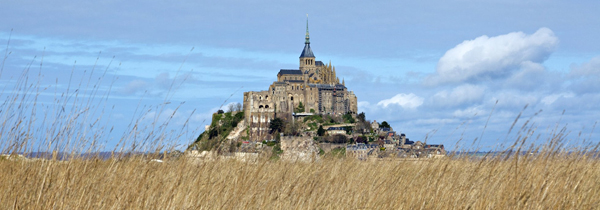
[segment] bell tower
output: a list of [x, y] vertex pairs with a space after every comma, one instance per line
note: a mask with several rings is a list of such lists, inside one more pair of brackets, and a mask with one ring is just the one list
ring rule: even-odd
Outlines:
[[310, 42], [308, 24], [308, 13], [307, 15], [306, 32], [305, 41], [305, 45], [303, 50], [299, 58], [300, 62], [299, 70], [306, 74], [308, 72], [316, 70], [315, 65], [315, 57], [310, 47]]

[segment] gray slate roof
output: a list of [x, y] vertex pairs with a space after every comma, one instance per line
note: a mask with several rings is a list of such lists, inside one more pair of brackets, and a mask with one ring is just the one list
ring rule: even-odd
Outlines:
[[310, 44], [308, 43], [306, 43], [304, 48], [300, 56], [300, 58], [305, 57], [313, 57], [313, 58], [315, 57], [310, 47]]
[[286, 69], [281, 69], [279, 73], [278, 73], [279, 75], [288, 74], [295, 74], [302, 75], [302, 72], [300, 70]]

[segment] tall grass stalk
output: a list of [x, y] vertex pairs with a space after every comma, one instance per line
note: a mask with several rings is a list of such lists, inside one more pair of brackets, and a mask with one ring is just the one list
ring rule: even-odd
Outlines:
[[600, 200], [600, 170], [598, 158], [585, 153], [570, 153], [558, 151], [542, 151], [533, 155], [514, 155], [507, 159], [492, 156], [476, 159], [465, 156], [458, 158], [432, 159], [416, 161], [385, 161], [365, 162], [348, 159], [327, 158], [318, 162], [309, 163], [261, 160], [254, 162], [245, 162], [230, 160], [201, 161], [185, 158], [158, 163], [139, 158], [97, 160], [45, 161], [0, 161], [0, 209], [7, 209], [184, 209], [442, 209], [596, 209]]

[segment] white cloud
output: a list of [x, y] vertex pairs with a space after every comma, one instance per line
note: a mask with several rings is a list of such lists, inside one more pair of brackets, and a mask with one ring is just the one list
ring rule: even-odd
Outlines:
[[454, 111], [453, 115], [456, 117], [463, 118], [472, 117], [478, 115], [482, 115], [484, 111], [481, 108], [477, 107], [470, 107], [462, 110], [458, 110]]
[[369, 102], [367, 101], [361, 101], [357, 102], [357, 108], [362, 111], [366, 110], [370, 110], [371, 108], [371, 106]]
[[130, 82], [120, 90], [126, 94], [132, 94], [142, 91], [148, 90], [148, 84], [146, 81], [137, 79]]
[[423, 98], [416, 95], [412, 93], [408, 94], [406, 94], [400, 93], [402, 94], [398, 94], [393, 97], [389, 99], [382, 100], [376, 104], [385, 108], [389, 107], [388, 106], [393, 104], [398, 105], [405, 109], [413, 109], [418, 107], [422, 105], [424, 100]]
[[580, 65], [572, 65], [571, 67], [570, 76], [573, 77], [595, 76], [600, 76], [600, 56], [598, 56], [593, 58], [588, 62], [584, 63]]
[[570, 93], [565, 93], [555, 94], [549, 95], [540, 100], [542, 101], [541, 102], [546, 105], [550, 105], [552, 104], [560, 98], [571, 98], [575, 96], [575, 94], [568, 92]]
[[522, 93], [518, 91], [503, 91], [494, 94], [494, 95], [489, 102], [493, 105], [497, 100], [498, 102], [497, 106], [501, 108], [521, 108], [526, 105], [533, 105], [537, 103], [539, 97], [534, 93]]
[[436, 68], [436, 73], [426, 78], [424, 82], [429, 85], [434, 85], [463, 82], [467, 81], [491, 79], [495, 77], [505, 77], [510, 74], [512, 70], [518, 68], [525, 62], [541, 63], [553, 52], [558, 43], [558, 39], [550, 29], [546, 28], [541, 28], [533, 34], [528, 35], [522, 32], [515, 32], [503, 35], [493, 37], [481, 36], [473, 40], [467, 40], [447, 51], [439, 61]]
[[473, 103], [481, 100], [484, 95], [485, 87], [477, 85], [466, 84], [454, 88], [451, 92], [444, 90], [437, 93], [432, 97], [432, 102], [434, 106], [454, 106], [461, 105], [467, 103]]
[[592, 94], [597, 92], [600, 88], [600, 56], [598, 56], [593, 58], [589, 61], [581, 64], [582, 65], [572, 65], [570, 71], [568, 75], [569, 89], [581, 95], [584, 94]]
[[548, 82], [548, 74], [546, 74], [545, 67], [539, 63], [535, 63], [530, 61], [524, 61], [520, 66], [520, 70], [512, 75], [504, 81], [504, 87], [509, 88], [527, 89], [529, 90], [534, 89], [543, 85]]
[[453, 119], [447, 118], [449, 119], [443, 118], [431, 118], [429, 119], [418, 119], [414, 121], [415, 124], [420, 125], [432, 125], [437, 126], [449, 123], [455, 123], [459, 121], [457, 119]]

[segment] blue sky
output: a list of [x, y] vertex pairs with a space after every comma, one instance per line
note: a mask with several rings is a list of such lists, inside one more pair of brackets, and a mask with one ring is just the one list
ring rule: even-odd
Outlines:
[[[333, 63], [340, 78], [344, 78], [349, 89], [355, 91], [359, 101], [359, 111], [364, 111], [370, 120], [387, 121], [398, 131], [405, 133], [411, 139], [444, 144], [451, 148], [457, 146], [468, 147], [475, 138], [483, 138], [477, 145], [483, 149], [493, 149], [499, 145], [511, 144], [518, 132], [507, 133], [516, 117], [522, 112], [518, 128], [530, 117], [537, 134], [549, 135], [554, 127], [568, 127], [570, 144], [575, 144], [585, 138], [597, 143], [600, 136], [592, 128], [600, 116], [600, 44], [597, 40], [600, 35], [600, 2], [594, 1], [503, 1], [227, 1], [210, 2], [122, 1], [82, 2], [60, 1], [0, 1], [0, 51], [7, 56], [0, 79], [4, 89], [12, 89], [16, 79], [30, 64], [32, 78], [38, 75], [43, 56], [40, 84], [47, 88], [40, 100], [48, 104], [54, 103], [52, 95], [66, 91], [73, 71], [73, 81], [95, 79], [106, 71], [106, 77], [99, 83], [98, 91], [109, 94], [107, 102], [113, 111], [102, 119], [123, 131], [140, 107], [152, 107], [169, 102], [164, 109], [150, 108], [143, 111], [145, 119], [167, 118], [177, 109], [168, 130], [177, 130], [185, 124], [187, 130], [183, 136], [174, 137], [180, 145], [187, 144], [203, 130], [209, 116], [224, 103], [241, 102], [242, 92], [266, 89], [281, 68], [297, 68], [299, 55], [303, 47], [306, 16], [309, 13], [311, 46], [318, 60]], [[106, 138], [105, 146], [116, 146], [118, 137]]]

